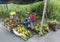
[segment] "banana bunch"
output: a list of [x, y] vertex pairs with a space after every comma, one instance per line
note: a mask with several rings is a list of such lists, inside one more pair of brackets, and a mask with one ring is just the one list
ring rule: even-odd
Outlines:
[[40, 28], [39, 27], [41, 26], [37, 24], [36, 28], [39, 28], [37, 29], [35, 29], [39, 31], [39, 35], [43, 36], [44, 35], [48, 33], [49, 31], [50, 33], [50, 30], [47, 23], [43, 23], [43, 27], [41, 31], [40, 32]]
[[25, 38], [30, 35], [30, 31], [25, 29], [23, 25], [18, 25], [15, 29], [18, 33], [22, 33], [22, 37]]
[[48, 21], [49, 24], [58, 24], [57, 20], [56, 19], [54, 20]]
[[16, 20], [10, 19], [6, 19], [4, 20], [4, 24], [7, 24], [5, 25], [12, 27], [16, 25], [14, 24], [17, 24]]
[[8, 24], [9, 19], [8, 21], [8, 19], [4, 19], [4, 24]]
[[42, 30], [43, 34], [47, 34], [45, 33], [50, 32], [50, 30], [47, 23], [44, 23], [43, 25], [43, 29]]
[[36, 24], [35, 29], [36, 32], [39, 33], [40, 29], [39, 27], [41, 26], [38, 24]]

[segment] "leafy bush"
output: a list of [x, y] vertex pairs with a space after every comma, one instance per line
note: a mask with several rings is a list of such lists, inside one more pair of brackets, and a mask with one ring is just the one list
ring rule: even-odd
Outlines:
[[31, 11], [36, 10], [37, 14], [37, 15], [41, 16], [42, 12], [43, 7], [42, 9], [43, 5], [42, 3], [44, 2], [39, 1], [41, 2], [39, 2], [28, 4], [23, 5], [19, 4], [12, 4], [14, 3], [8, 4], [8, 13], [9, 11], [8, 15], [7, 12], [6, 5], [4, 4], [0, 4], [1, 6], [0, 14], [1, 18], [3, 13], [3, 18], [4, 16], [7, 17], [5, 16], [9, 17], [9, 13], [12, 11], [20, 12], [23, 16], [27, 15], [27, 12], [33, 12]]
[[59, 22], [60, 20], [60, 0], [50, 0], [48, 3], [47, 10], [48, 18], [51, 17], [49, 18], [53, 18], [53, 17], [57, 19]]
[[[43, 2], [39, 1], [41, 2], [39, 2], [28, 4], [23, 5], [19, 4], [8, 4], [8, 11], [10, 12], [13, 11], [20, 12], [23, 16], [27, 15], [27, 12], [32, 12], [32, 10], [36, 10], [37, 14], [37, 20], [40, 20], [42, 15], [43, 9]], [[54, 16], [59, 22], [60, 20], [60, 0], [49, 0], [47, 6], [47, 15], [48, 17], [46, 18], [51, 18], [51, 20]], [[6, 18], [4, 17], [9, 17], [9, 13], [7, 15], [7, 13], [6, 9], [5, 4], [0, 4], [1, 7], [0, 8], [1, 9], [0, 12], [0, 18], [2, 17]], [[2, 16], [2, 14], [3, 14], [3, 15]]]

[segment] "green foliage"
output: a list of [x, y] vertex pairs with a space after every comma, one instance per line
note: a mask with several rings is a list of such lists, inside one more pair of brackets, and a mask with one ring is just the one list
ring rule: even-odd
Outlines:
[[[11, 4], [13, 3], [9, 4], [8, 3], [8, 8], [9, 13], [8, 12], [5, 10], [7, 10], [5, 4], [0, 4], [0, 10], [1, 8], [0, 13], [0, 18], [3, 17], [3, 18], [8, 17], [9, 17], [9, 15], [10, 12], [13, 11], [20, 12], [23, 16], [27, 15], [27, 12], [32, 12], [32, 10], [36, 10], [37, 14], [37, 20], [38, 22], [41, 18], [43, 10], [43, 2], [39, 1], [41, 2], [37, 2], [28, 4], [22, 5], [24, 4]], [[58, 20], [59, 22], [60, 20], [60, 0], [49, 0], [47, 6], [47, 16], [49, 17], [46, 17], [51, 19], [54, 18]], [[8, 13], [8, 14], [7, 15], [7, 13]]]
[[43, 8], [43, 2], [39, 1], [41, 2], [37, 2], [29, 4], [21, 5], [23, 4], [12, 4], [14, 3], [8, 4], [8, 11], [9, 11], [7, 15], [7, 11], [6, 4], [0, 4], [1, 5], [0, 9], [1, 7], [0, 14], [1, 18], [3, 13], [3, 17], [6, 16], [4, 17], [9, 17], [9, 13], [12, 11], [19, 12], [24, 16], [27, 15], [27, 12], [33, 12], [31, 11], [36, 10], [37, 14], [38, 15], [39, 15], [38, 19], [40, 17], [42, 13], [42, 8], [43, 10], [42, 6]]
[[60, 20], [60, 0], [50, 0], [48, 3], [47, 10], [48, 18], [53, 18], [54, 20], [54, 18], [58, 20], [59, 22]]

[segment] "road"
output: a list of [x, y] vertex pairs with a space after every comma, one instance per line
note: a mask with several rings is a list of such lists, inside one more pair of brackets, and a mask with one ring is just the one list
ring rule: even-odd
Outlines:
[[6, 28], [2, 25], [2, 22], [0, 22], [0, 42], [60, 42], [60, 30], [58, 30], [55, 32], [52, 31], [46, 35], [42, 37], [37, 36], [39, 35], [34, 35], [33, 37], [26, 41], [25, 41], [20, 38], [16, 36], [12, 33], [8, 32]]

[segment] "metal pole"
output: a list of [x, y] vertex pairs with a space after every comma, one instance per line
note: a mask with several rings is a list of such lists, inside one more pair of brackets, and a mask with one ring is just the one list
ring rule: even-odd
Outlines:
[[47, 4], [47, 0], [44, 0], [44, 6], [42, 18], [40, 30], [40, 34], [42, 34], [41, 31], [42, 33], [43, 26], [44, 18], [46, 11]]

